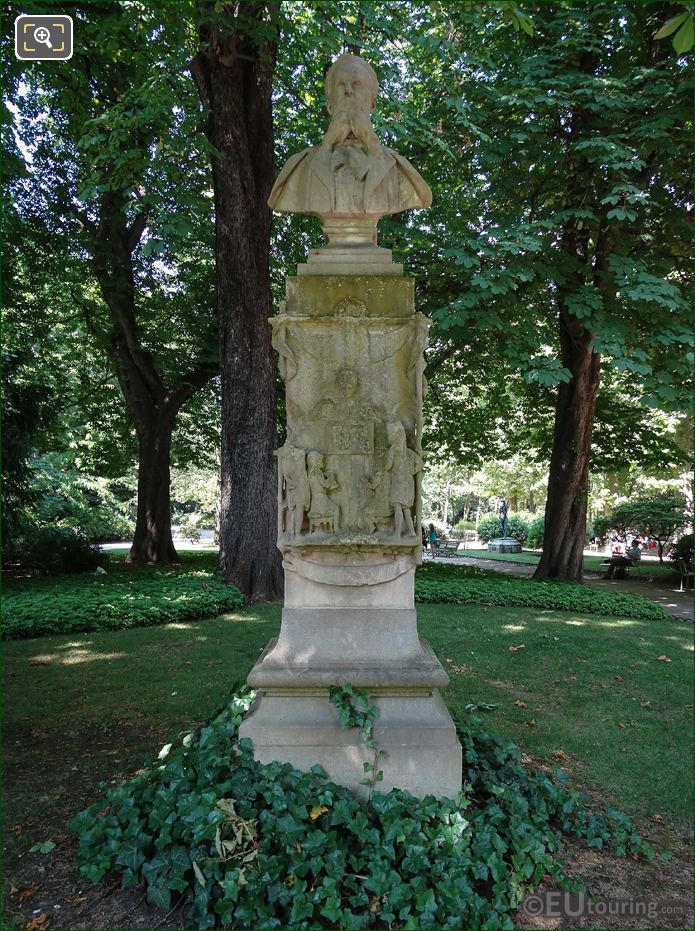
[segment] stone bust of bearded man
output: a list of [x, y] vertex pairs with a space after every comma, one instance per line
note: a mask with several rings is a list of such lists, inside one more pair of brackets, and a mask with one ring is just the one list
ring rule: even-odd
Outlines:
[[362, 217], [376, 220], [383, 215], [430, 206], [432, 198], [430, 188], [411, 164], [396, 152], [381, 145], [370, 122], [379, 87], [377, 77], [371, 66], [358, 56], [344, 54], [336, 60], [326, 74], [326, 96], [331, 122], [320, 144], [304, 150], [291, 157], [280, 172], [268, 200], [269, 206], [277, 212], [295, 212], [318, 216], [325, 220], [348, 220]]

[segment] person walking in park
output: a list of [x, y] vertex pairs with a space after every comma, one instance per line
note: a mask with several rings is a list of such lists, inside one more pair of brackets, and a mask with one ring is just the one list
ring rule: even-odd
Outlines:
[[431, 522], [429, 525], [428, 538], [429, 545], [432, 558], [433, 562], [435, 559], [437, 536], [436, 531], [433, 524]]

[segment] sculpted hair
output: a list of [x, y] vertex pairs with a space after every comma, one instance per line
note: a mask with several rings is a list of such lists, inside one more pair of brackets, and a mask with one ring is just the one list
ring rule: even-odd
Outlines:
[[330, 113], [330, 103], [334, 88], [335, 73], [341, 64], [355, 63], [359, 63], [364, 71], [367, 82], [371, 88], [375, 100], [379, 90], [378, 79], [376, 73], [370, 64], [360, 57], [350, 54], [344, 54], [339, 57], [331, 66], [326, 73], [325, 82], [326, 97], [329, 107]]

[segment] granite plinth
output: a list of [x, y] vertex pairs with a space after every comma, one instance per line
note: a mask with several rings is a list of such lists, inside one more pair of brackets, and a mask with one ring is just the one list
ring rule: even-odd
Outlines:
[[510, 537], [502, 537], [490, 540], [487, 547], [488, 551], [504, 553], [518, 553], [522, 551], [522, 547], [517, 539]]

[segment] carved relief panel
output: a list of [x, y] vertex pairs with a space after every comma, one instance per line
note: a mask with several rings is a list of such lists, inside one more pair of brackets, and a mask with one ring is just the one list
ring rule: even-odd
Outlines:
[[419, 545], [419, 477], [421, 470], [421, 440], [424, 355], [428, 322], [420, 313], [398, 317], [369, 313], [365, 302], [346, 296], [322, 315], [282, 314], [272, 319], [273, 344], [280, 356], [280, 370], [286, 385], [288, 441], [279, 452], [279, 535], [281, 544], [362, 544], [388, 542], [410, 546]]

